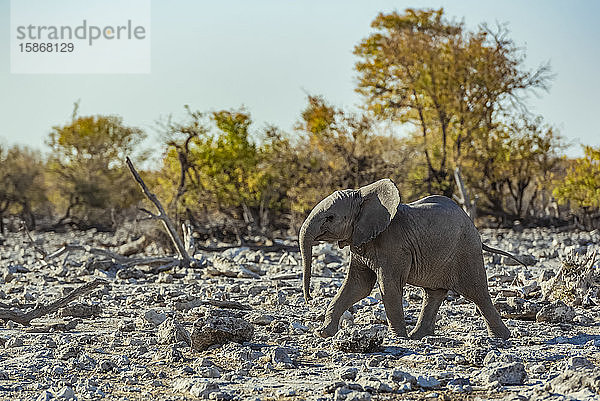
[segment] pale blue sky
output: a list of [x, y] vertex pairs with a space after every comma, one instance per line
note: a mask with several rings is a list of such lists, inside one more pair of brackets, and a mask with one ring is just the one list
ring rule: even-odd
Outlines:
[[[556, 77], [550, 91], [530, 100], [533, 111], [543, 115], [547, 121], [557, 126], [565, 137], [574, 143], [600, 145], [600, 134], [595, 120], [600, 110], [598, 65], [600, 61], [600, 1], [417, 1], [285, 1], [281, 0], [225, 1], [152, 0], [152, 74], [143, 75], [10, 75], [9, 44], [10, 0], [0, 0], [0, 142], [25, 144], [44, 149], [44, 141], [53, 125], [65, 123], [70, 118], [73, 102], [81, 98], [80, 114], [119, 114], [127, 124], [141, 127], [154, 136], [155, 121], [171, 114], [175, 117], [183, 116], [183, 105], [188, 104], [194, 109], [209, 110], [247, 106], [258, 128], [270, 122], [290, 132], [306, 101], [306, 93], [321, 94], [337, 105], [353, 108], [362, 100], [355, 92], [354, 45], [369, 33], [370, 23], [379, 11], [403, 10], [408, 7], [444, 7], [449, 16], [464, 20], [469, 27], [484, 22], [508, 22], [514, 39], [527, 48], [528, 65], [535, 66], [550, 59]], [[568, 154], [581, 155], [577, 145]], [[148, 143], [159, 146], [157, 138]]]

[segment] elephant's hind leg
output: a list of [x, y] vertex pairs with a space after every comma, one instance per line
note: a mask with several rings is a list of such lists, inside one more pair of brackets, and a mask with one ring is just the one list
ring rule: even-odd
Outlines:
[[416, 326], [410, 334], [410, 339], [420, 339], [426, 336], [433, 335], [434, 331], [436, 318], [439, 308], [446, 297], [448, 290], [442, 289], [432, 290], [434, 289], [423, 288], [424, 292], [424, 297], [422, 307]]
[[494, 306], [488, 293], [487, 292], [474, 298], [470, 297], [476, 304], [483, 316], [485, 320], [488, 332], [490, 336], [507, 339], [511, 336], [510, 330], [505, 325], [500, 315]]
[[499, 313], [492, 303], [489, 293], [485, 273], [482, 266], [481, 274], [474, 274], [471, 278], [471, 284], [458, 292], [475, 303], [485, 320], [488, 332], [490, 336], [497, 337], [504, 339], [509, 338], [511, 334], [509, 329], [505, 325]]
[[332, 301], [329, 305], [325, 315], [325, 320], [323, 326], [319, 331], [319, 335], [323, 337], [329, 337], [334, 335], [338, 330], [339, 319], [343, 313], [355, 303], [369, 295], [374, 287], [376, 280], [376, 276], [375, 272], [352, 259], [350, 265], [348, 273], [340, 289]]

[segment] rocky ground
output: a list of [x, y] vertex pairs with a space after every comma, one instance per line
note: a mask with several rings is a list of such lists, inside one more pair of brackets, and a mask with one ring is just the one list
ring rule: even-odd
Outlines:
[[[298, 253], [252, 251], [241, 247], [197, 256], [205, 262], [203, 267], [159, 272], [144, 267], [126, 268], [79, 251], [71, 251], [47, 264], [37, 259], [24, 233], [10, 233], [0, 245], [0, 300], [5, 308], [30, 308], [56, 300], [73, 289], [99, 277], [109, 282], [54, 314], [33, 320], [28, 328], [8, 320], [0, 331], [0, 400], [97, 399], [142, 400], [226, 399], [277, 400], [294, 399], [352, 400], [423, 399], [600, 400], [600, 302], [598, 291], [598, 265], [586, 260], [600, 244], [600, 233], [554, 232], [545, 228], [519, 232], [483, 229], [482, 238], [487, 244], [520, 254], [531, 267], [523, 268], [495, 255], [485, 254], [491, 295], [513, 335], [508, 341], [489, 338], [474, 305], [452, 292], [440, 309], [436, 335], [419, 341], [396, 338], [387, 330], [385, 313], [377, 289], [343, 316], [339, 333], [332, 339], [320, 339], [313, 332], [321, 323], [325, 309], [342, 282], [347, 265], [347, 254], [327, 244], [315, 247], [314, 301], [306, 306], [301, 293], [299, 257]], [[92, 231], [61, 234], [32, 233], [36, 243], [50, 253], [65, 242], [100, 246], [117, 245], [126, 239]], [[404, 301], [408, 326], [415, 325], [421, 300], [421, 289], [408, 287]], [[161, 252], [151, 245], [142, 251], [145, 255]]]

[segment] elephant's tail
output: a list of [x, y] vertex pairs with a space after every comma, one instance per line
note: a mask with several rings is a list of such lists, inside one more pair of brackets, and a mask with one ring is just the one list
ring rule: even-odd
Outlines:
[[514, 260], [522, 265], [527, 268], [528, 267], [525, 263], [515, 256], [505, 251], [490, 247], [485, 244], [482, 243], [482, 249], [485, 251], [502, 255], [506, 256]]

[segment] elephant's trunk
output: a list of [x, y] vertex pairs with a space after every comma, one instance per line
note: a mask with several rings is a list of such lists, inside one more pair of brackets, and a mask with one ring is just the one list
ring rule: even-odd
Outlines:
[[312, 261], [312, 246], [314, 242], [315, 234], [311, 224], [312, 219], [309, 216], [302, 226], [299, 235], [299, 243], [302, 260], [303, 274], [303, 288], [304, 298], [307, 303], [312, 299], [310, 292], [310, 285]]

